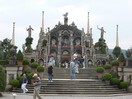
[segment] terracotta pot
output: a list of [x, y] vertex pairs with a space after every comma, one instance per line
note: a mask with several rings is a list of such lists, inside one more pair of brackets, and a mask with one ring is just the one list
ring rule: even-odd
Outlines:
[[17, 62], [18, 66], [22, 66], [22, 60], [18, 60]]
[[41, 79], [42, 78], [44, 77], [44, 72], [39, 72], [37, 73]]
[[105, 69], [106, 72], [109, 73], [111, 72], [111, 69]]
[[98, 79], [102, 78], [103, 74], [104, 73], [97, 73], [97, 75]]

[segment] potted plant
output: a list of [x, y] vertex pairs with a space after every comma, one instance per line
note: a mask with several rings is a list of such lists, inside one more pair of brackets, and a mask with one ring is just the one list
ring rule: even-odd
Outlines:
[[34, 72], [29, 72], [31, 73], [27, 73], [28, 82], [29, 84], [33, 83], [34, 80], [33, 75], [36, 73]]
[[123, 53], [120, 53], [119, 57], [118, 58], [119, 66], [123, 66], [125, 62], [125, 58]]
[[113, 76], [109, 73], [104, 73], [103, 75], [103, 79], [107, 85], [108, 84], [109, 84], [112, 77]]
[[39, 75], [42, 79], [44, 71], [44, 67], [40, 65], [37, 67], [38, 76]]
[[37, 67], [37, 72], [44, 72], [44, 67], [40, 65], [40, 66]]
[[29, 61], [28, 59], [24, 59], [23, 62], [24, 70], [28, 69]]
[[104, 68], [99, 66], [98, 68], [97, 66], [97, 71], [96, 69], [98, 79], [102, 78], [102, 76], [104, 72]]
[[104, 67], [106, 72], [109, 73], [111, 72], [111, 66], [112, 68], [111, 64], [106, 64]]
[[14, 90], [15, 89], [19, 86], [20, 83], [18, 79], [13, 79], [11, 82], [11, 84]]
[[127, 89], [129, 85], [129, 84], [130, 83], [126, 82], [122, 81], [124, 82], [120, 82], [120, 88], [124, 90], [128, 90]]
[[19, 50], [17, 56], [17, 62], [18, 66], [22, 66], [23, 59], [23, 55], [21, 51], [22, 50]]
[[116, 87], [120, 84], [120, 80], [117, 78], [111, 78], [110, 83], [110, 84], [115, 86]]
[[110, 64], [112, 65], [112, 70], [118, 71], [117, 70], [117, 66], [118, 68], [119, 64], [118, 60], [113, 60], [113, 62], [112, 60]]
[[33, 62], [33, 64], [32, 62], [30, 66], [33, 71], [33, 72], [37, 72], [37, 67], [40, 65], [36, 62]]

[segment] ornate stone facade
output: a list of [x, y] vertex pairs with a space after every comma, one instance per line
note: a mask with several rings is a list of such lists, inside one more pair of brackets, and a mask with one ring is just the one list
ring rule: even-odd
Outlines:
[[68, 18], [66, 15], [64, 18], [64, 24], [61, 24], [59, 21], [58, 25], [54, 25], [56, 26], [52, 29], [50, 30], [48, 27], [48, 31], [49, 32], [45, 33], [41, 30], [39, 36], [39, 38], [37, 48], [36, 50], [38, 54], [38, 61], [43, 64], [47, 65], [48, 61], [51, 56], [55, 56], [54, 57], [58, 66], [62, 66], [62, 64], [66, 62], [69, 63], [71, 59], [75, 52], [76, 53], [78, 54], [78, 58], [85, 57], [85, 62], [86, 66], [90, 65], [94, 65], [98, 61], [105, 61], [108, 59], [108, 55], [104, 54], [103, 55], [98, 53], [97, 55], [95, 52], [92, 35], [92, 29], [90, 29], [90, 33], [84, 33], [83, 29], [81, 30], [78, 29], [74, 22], [73, 23], [69, 25], [68, 22]]
[[[86, 66], [94, 65], [98, 63], [102, 64], [102, 63], [107, 61], [109, 57], [108, 58], [108, 53], [102, 54], [103, 53], [95, 53], [99, 50], [98, 49], [97, 47], [96, 49], [93, 43], [92, 33], [92, 29], [89, 29], [87, 32], [89, 33], [85, 33], [83, 28], [82, 30], [78, 29], [74, 22], [73, 22], [70, 24], [68, 24], [68, 13], [67, 13], [63, 15], [64, 17], [64, 22], [62, 25], [59, 21], [58, 24], [52, 29], [48, 28], [48, 31], [45, 33], [43, 30], [44, 26], [42, 24], [41, 32], [40, 30], [38, 43], [36, 49], [35, 51], [34, 49], [34, 55], [35, 57], [33, 58], [32, 55], [30, 55], [28, 56], [32, 61], [32, 57], [35, 62], [36, 61], [37, 61], [43, 65], [47, 65], [50, 58], [52, 55], [55, 59], [56, 63], [56, 65], [60, 67], [64, 64], [67, 63], [69, 64], [70, 60], [72, 59], [74, 54], [76, 53], [78, 55], [78, 59], [81, 59], [83, 56]], [[107, 46], [105, 50], [107, 50], [106, 52], [109, 52]], [[27, 56], [26, 53], [25, 52], [25, 56]], [[42, 22], [43, 24], [43, 19]]]

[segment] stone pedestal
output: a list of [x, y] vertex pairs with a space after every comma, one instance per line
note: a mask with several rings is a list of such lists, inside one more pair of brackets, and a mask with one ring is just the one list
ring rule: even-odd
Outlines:
[[5, 66], [6, 74], [6, 84], [9, 84], [10, 81], [17, 78], [17, 73], [18, 75], [22, 74], [22, 66], [21, 68], [20, 66], [18, 71], [18, 66], [16, 65], [11, 66], [13, 65], [7, 65], [9, 66]]

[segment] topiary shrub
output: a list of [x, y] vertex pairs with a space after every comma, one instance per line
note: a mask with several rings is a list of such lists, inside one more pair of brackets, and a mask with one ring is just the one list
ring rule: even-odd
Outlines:
[[44, 67], [42, 66], [38, 66], [37, 68], [37, 72], [44, 72]]
[[23, 55], [21, 51], [22, 50], [19, 50], [17, 56], [17, 60], [23, 60]]
[[36, 62], [32, 62], [34, 63], [31, 63], [30, 67], [32, 68], [36, 68], [40, 65]]
[[28, 59], [24, 59], [23, 61], [23, 65], [29, 65], [29, 60]]
[[113, 60], [113, 62], [112, 60], [110, 64], [113, 66], [119, 66], [119, 64], [118, 60]]
[[120, 88], [123, 89], [127, 89], [129, 85], [129, 83], [127, 82], [120, 82]]
[[97, 68], [96, 72], [99, 73], [103, 73], [104, 72], [104, 68], [102, 67], [97, 67]]
[[103, 67], [106, 69], [111, 69], [112, 66], [109, 64], [107, 64]]
[[110, 73], [104, 73], [103, 78], [103, 80], [107, 81], [111, 80], [112, 76]]
[[11, 81], [11, 85], [14, 87], [18, 87], [20, 83], [18, 79], [15, 79]]
[[120, 84], [120, 80], [117, 78], [111, 78], [110, 82], [112, 86], [113, 85], [119, 85]]

